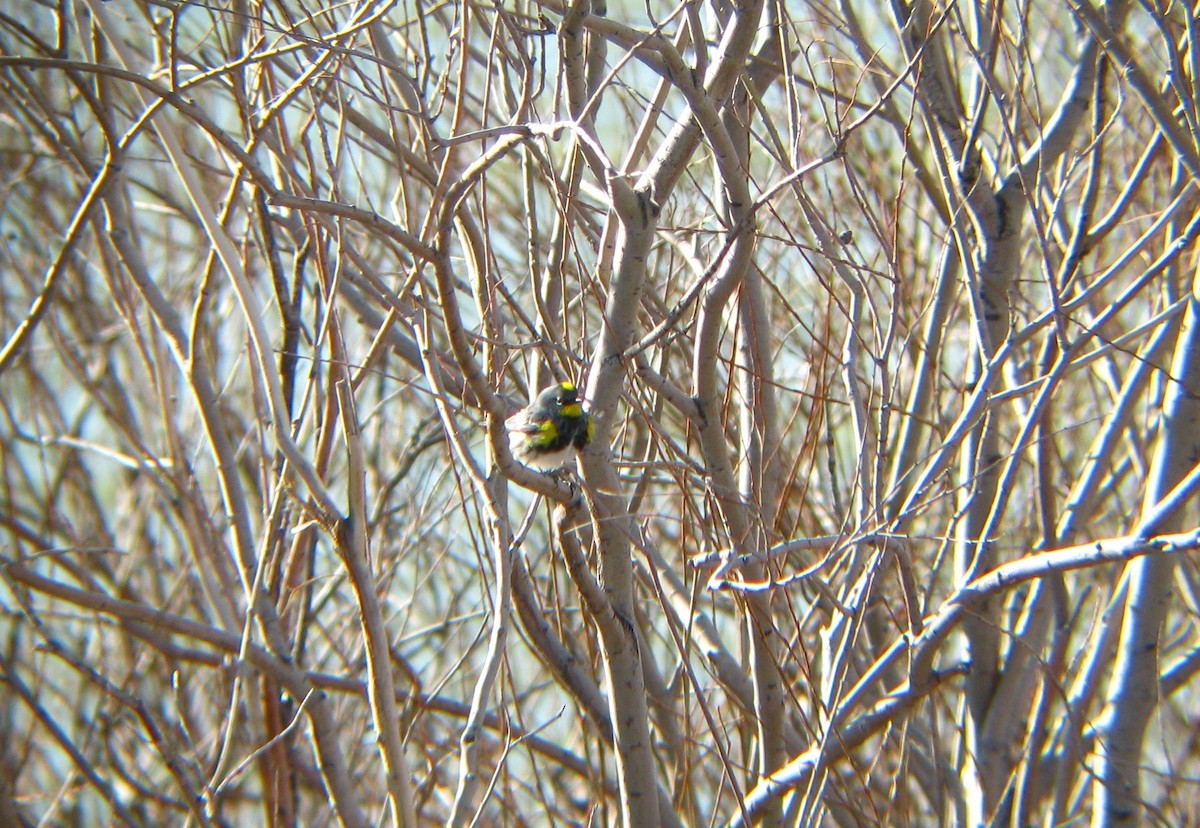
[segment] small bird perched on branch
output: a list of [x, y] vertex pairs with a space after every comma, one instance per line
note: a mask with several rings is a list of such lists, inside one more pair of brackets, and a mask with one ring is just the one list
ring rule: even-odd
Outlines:
[[581, 450], [587, 446], [594, 434], [594, 423], [579, 401], [577, 387], [569, 382], [562, 382], [542, 390], [530, 404], [505, 422], [511, 449], [516, 459], [529, 467], [544, 471], [556, 471], [571, 460], [573, 450]]

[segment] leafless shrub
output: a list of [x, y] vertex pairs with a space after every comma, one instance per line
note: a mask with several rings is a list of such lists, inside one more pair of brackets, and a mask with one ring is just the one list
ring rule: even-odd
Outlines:
[[[1200, 140], [1195, 10], [1178, 4], [782, 3], [349, 5], [79, 2], [12, 5], [0, 15], [0, 159], [4, 172], [0, 350], [3, 653], [0, 824], [946, 825], [1197, 824], [1196, 573], [1200, 374], [1195, 278]], [[540, 475], [512, 461], [503, 422], [542, 385], [578, 381], [598, 431], [571, 473]]]

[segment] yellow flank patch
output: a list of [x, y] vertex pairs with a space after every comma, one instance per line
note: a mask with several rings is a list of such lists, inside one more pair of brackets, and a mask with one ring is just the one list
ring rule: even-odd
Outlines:
[[561, 409], [561, 415], [572, 418], [581, 416], [583, 412], [580, 404], [576, 403], [571, 403], [563, 406]]

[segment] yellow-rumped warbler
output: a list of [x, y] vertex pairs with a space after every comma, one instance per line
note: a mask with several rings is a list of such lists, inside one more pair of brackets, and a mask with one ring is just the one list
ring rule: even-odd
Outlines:
[[529, 467], [545, 471], [555, 471], [570, 461], [573, 450], [583, 449], [591, 440], [594, 430], [594, 424], [579, 402], [576, 386], [569, 382], [562, 382], [541, 391], [533, 402], [506, 421], [511, 450], [518, 460]]

